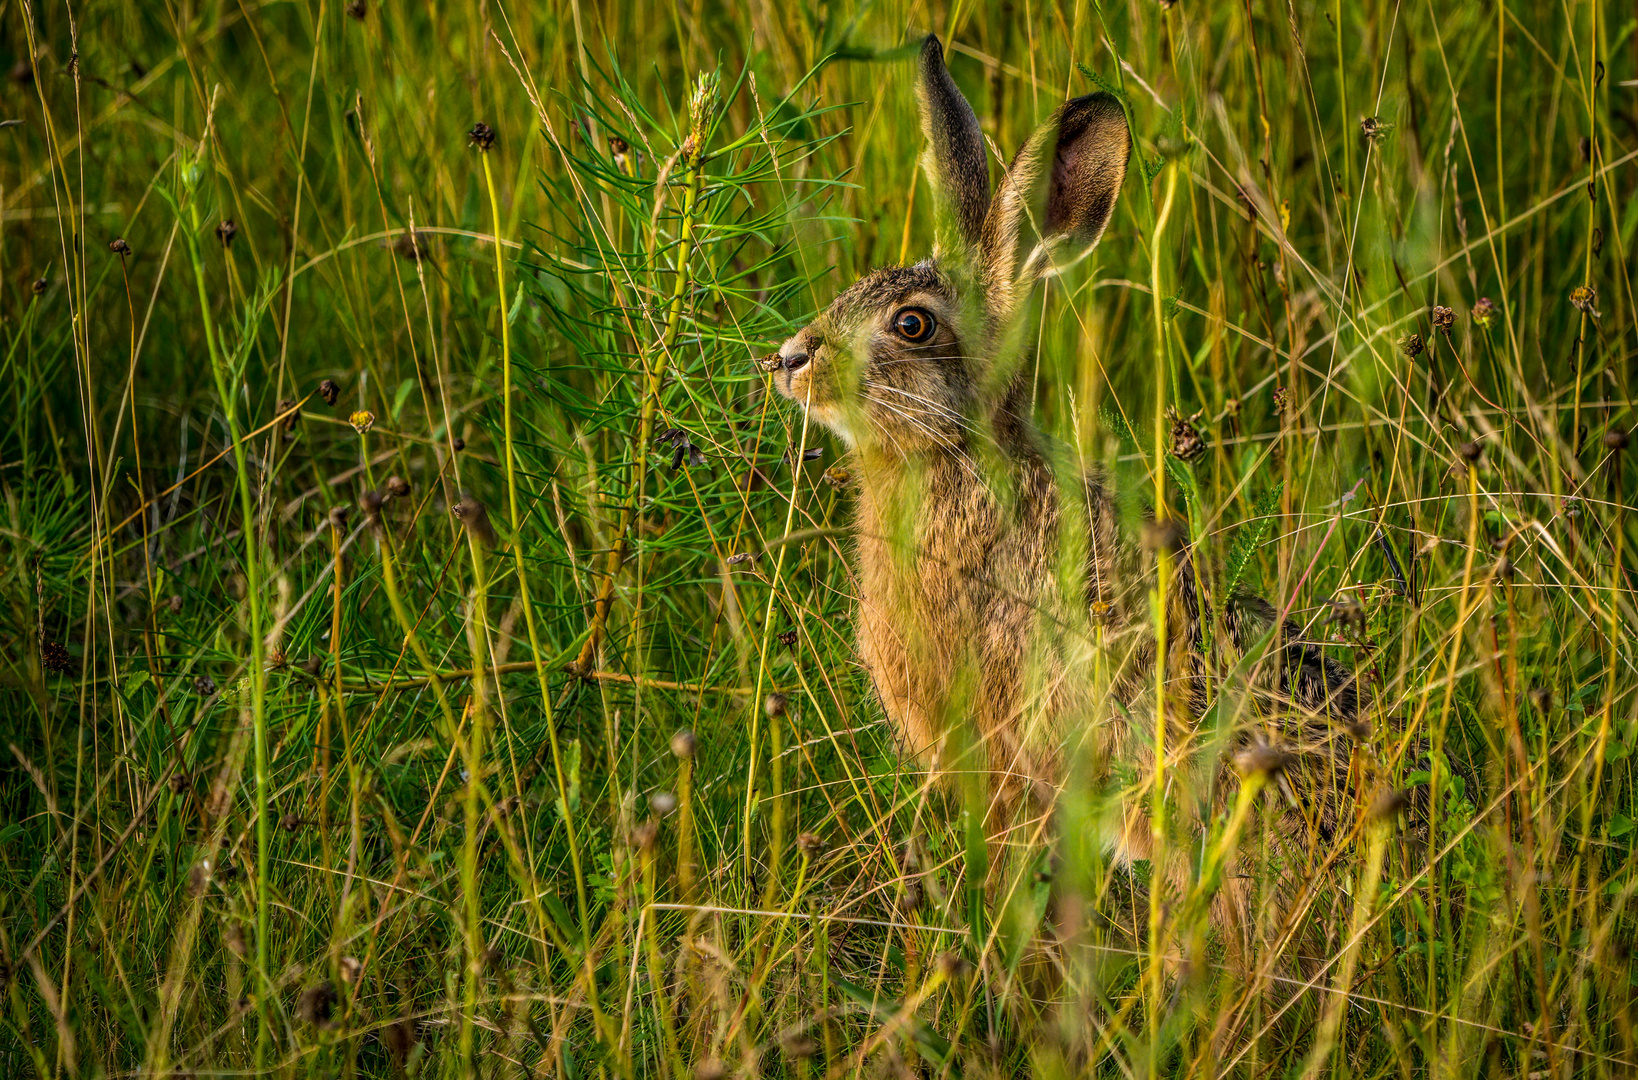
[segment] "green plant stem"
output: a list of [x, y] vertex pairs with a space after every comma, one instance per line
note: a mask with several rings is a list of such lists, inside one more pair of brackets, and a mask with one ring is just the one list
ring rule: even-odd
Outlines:
[[481, 156], [495, 234], [496, 284], [502, 343], [504, 463], [508, 490], [508, 524], [520, 596], [540, 698], [545, 715], [547, 733], [559, 795], [560, 809], [574, 877], [583, 944], [589, 955], [591, 947], [591, 931], [585, 879], [577, 838], [573, 809], [568, 803], [566, 774], [554, 715], [547, 670], [544, 664], [537, 625], [531, 598], [520, 523], [515, 465], [510, 321], [506, 300], [504, 254], [500, 241], [502, 228], [498, 200], [488, 153], [484, 151]]
[[254, 499], [251, 493], [245, 446], [227, 366], [214, 322], [198, 238], [201, 227], [198, 204], [189, 194], [188, 205], [190, 227], [186, 231], [186, 245], [194, 274], [204, 331], [213, 377], [232, 441], [241, 511], [245, 557], [254, 752], [256, 839], [256, 959], [258, 1035], [255, 1052], [255, 1073], [263, 1072], [272, 1031], [267, 1006], [272, 987], [268, 978], [270, 917], [269, 892], [270, 847], [272, 832], [269, 818], [270, 784], [265, 711], [265, 677], [261, 567]]
[[[474, 1076], [474, 1021], [479, 983], [483, 974], [484, 958], [478, 876], [478, 834], [480, 827], [480, 786], [488, 703], [487, 679], [473, 678], [471, 693], [471, 721], [464, 742], [467, 778], [463, 799], [463, 837], [461, 859], [461, 877], [464, 908], [467, 961], [460, 1020], [459, 1053], [463, 1076]], [[467, 629], [474, 670], [480, 670], [486, 665], [488, 628], [487, 580], [485, 554], [480, 539], [468, 529], [468, 541], [473, 571], [472, 599], [468, 608]]]

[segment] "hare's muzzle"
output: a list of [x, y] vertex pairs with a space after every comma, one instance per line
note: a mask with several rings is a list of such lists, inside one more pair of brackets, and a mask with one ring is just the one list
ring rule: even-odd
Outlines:
[[804, 352], [786, 356], [777, 352], [761, 358], [758, 358], [756, 362], [762, 370], [772, 373], [782, 370], [793, 372], [799, 370], [809, 362], [809, 355]]

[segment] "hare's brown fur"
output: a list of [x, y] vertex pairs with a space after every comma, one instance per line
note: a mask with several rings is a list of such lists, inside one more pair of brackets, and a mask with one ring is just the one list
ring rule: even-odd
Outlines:
[[[1028, 419], [1028, 383], [1019, 375], [1018, 316], [1034, 278], [1097, 241], [1112, 212], [1131, 147], [1122, 109], [1105, 94], [1069, 101], [1020, 151], [992, 197], [976, 119], [945, 71], [936, 39], [922, 53], [920, 91], [928, 150], [923, 162], [939, 202], [939, 245], [933, 258], [914, 266], [877, 270], [857, 282], [779, 350], [773, 384], [847, 442], [857, 467], [858, 647], [885, 710], [908, 749], [941, 769], [985, 769], [1002, 807], [1056, 789], [1077, 746], [1093, 761], [1152, 771], [1154, 716], [1165, 708], [1169, 753], [1219, 798], [1238, 782], [1221, 762], [1244, 750], [1287, 808], [1292, 839], [1329, 837], [1355, 803], [1349, 798], [1351, 738], [1363, 706], [1350, 671], [1324, 657], [1267, 603], [1255, 597], [1211, 598], [1187, 548], [1174, 553], [1166, 597], [1167, 693], [1155, 700], [1156, 640], [1148, 607], [1156, 559], [1122, 537], [1112, 496], [1101, 478], [1058, 463]], [[1209, 679], [1256, 646], [1238, 692], [1246, 720], [1202, 762], [1200, 722], [1209, 702], [1225, 691]], [[1150, 830], [1142, 799], [1127, 799], [1109, 842], [1123, 860], [1148, 858]], [[959, 756], [973, 735], [982, 757]]]

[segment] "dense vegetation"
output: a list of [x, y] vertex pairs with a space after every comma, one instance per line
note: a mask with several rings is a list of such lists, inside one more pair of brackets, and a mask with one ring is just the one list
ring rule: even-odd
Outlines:
[[[1635, 749], [1634, 250], [1638, 227], [1638, 17], [1607, 0], [912, 3], [423, 3], [416, 0], [15, 0], [0, 4], [0, 396], [0, 1071], [9, 1076], [279, 1076], [1410, 1075], [1618, 1076], [1635, 1070]], [[1094, 256], [1041, 290], [1034, 392], [1041, 427], [1135, 493], [1162, 490], [1194, 541], [1366, 675], [1378, 705], [1359, 745], [1431, 824], [1395, 824], [1389, 799], [1363, 800], [1347, 835], [1295, 872], [1247, 963], [1232, 961], [1205, 922], [1212, 859], [1181, 896], [1150, 892], [1146, 866], [1112, 867], [1094, 826], [1119, 792], [1089, 784], [992, 844], [974, 840], [975, 809], [900, 757], [852, 649], [844, 450], [771, 393], [756, 363], [864, 269], [922, 257], [932, 236], [910, 57], [931, 30], [1003, 157], [1065, 96], [1105, 88], [1126, 104], [1137, 146], [1116, 217]], [[1276, 821], [1263, 801], [1238, 833], [1212, 831], [1253, 852]]]

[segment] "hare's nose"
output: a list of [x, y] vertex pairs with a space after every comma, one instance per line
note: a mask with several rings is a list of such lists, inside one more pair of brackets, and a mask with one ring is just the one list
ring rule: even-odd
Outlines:
[[799, 370], [809, 362], [809, 356], [805, 351], [788, 356], [781, 356], [781, 366], [786, 370], [792, 372]]

